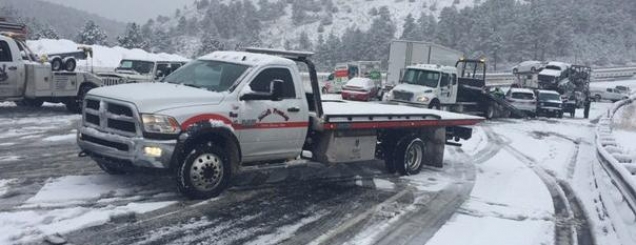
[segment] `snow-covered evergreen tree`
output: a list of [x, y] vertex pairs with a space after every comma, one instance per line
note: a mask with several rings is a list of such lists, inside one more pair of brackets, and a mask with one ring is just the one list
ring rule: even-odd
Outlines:
[[100, 26], [93, 21], [89, 19], [86, 23], [83, 29], [78, 34], [75, 40], [78, 43], [89, 45], [107, 45], [107, 36]]
[[118, 42], [120, 46], [131, 49], [133, 48], [148, 49], [148, 43], [146, 39], [142, 36], [141, 30], [138, 24], [134, 23], [130, 23], [127, 27], [125, 33], [121, 36], [117, 37]]

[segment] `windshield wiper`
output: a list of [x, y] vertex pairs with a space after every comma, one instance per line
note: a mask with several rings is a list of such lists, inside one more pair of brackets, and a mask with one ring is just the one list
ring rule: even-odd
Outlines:
[[203, 88], [200, 86], [192, 84], [180, 83], [178, 84], [182, 85], [195, 88]]

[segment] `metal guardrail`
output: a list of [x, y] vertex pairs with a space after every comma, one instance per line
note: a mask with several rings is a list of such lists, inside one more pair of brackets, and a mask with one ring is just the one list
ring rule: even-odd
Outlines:
[[[636, 244], [636, 229], [632, 228], [636, 226], [636, 165], [631, 158], [626, 156], [612, 135], [612, 119], [615, 113], [622, 107], [630, 104], [636, 101], [636, 94], [629, 99], [620, 101], [614, 104], [613, 108], [609, 110], [607, 114], [601, 118], [596, 129], [596, 141], [597, 155], [600, 164], [607, 174], [612, 179], [609, 181], [605, 180], [606, 184], [604, 187], [600, 187], [599, 191], [608, 193], [615, 198], [619, 195], [624, 199], [617, 203], [610, 200], [604, 200], [605, 205], [612, 205], [608, 207], [616, 210], [621, 210], [624, 212], [618, 212], [623, 217], [609, 217], [615, 219], [620, 224], [616, 226], [617, 232], [621, 239], [628, 242], [627, 244]], [[631, 212], [631, 216], [624, 213]], [[614, 189], [618, 191], [612, 191]]]

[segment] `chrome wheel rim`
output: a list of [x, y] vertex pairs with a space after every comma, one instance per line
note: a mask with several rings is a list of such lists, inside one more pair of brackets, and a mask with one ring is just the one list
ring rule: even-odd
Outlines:
[[204, 191], [208, 191], [212, 190], [217, 187], [220, 183], [223, 176], [223, 163], [220, 157], [214, 154], [207, 153], [198, 156], [194, 161], [190, 169], [190, 179], [193, 185], [197, 190]]
[[404, 161], [405, 166], [409, 171], [413, 171], [418, 169], [420, 166], [422, 162], [423, 158], [423, 150], [422, 143], [419, 139], [415, 139], [417, 140], [414, 140], [407, 146], [404, 158], [405, 163]]

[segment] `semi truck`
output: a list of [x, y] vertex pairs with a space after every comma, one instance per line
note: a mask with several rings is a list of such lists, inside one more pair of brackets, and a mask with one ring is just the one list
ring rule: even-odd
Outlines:
[[75, 112], [79, 112], [83, 103], [84, 97], [88, 91], [102, 85], [101, 80], [97, 77], [88, 73], [61, 71], [52, 71], [50, 63], [37, 59], [37, 55], [33, 54], [23, 41], [13, 38], [12, 35], [4, 34], [0, 36], [0, 101], [15, 101], [18, 106], [37, 107], [41, 106], [44, 102], [57, 103], [64, 103], [69, 111]]
[[[77, 136], [81, 156], [90, 156], [106, 173], [119, 174], [145, 168], [169, 169], [174, 174], [178, 191], [191, 198], [210, 198], [222, 192], [237, 172], [255, 168], [286, 167], [306, 163], [339, 164], [382, 159], [388, 172], [409, 175], [418, 174], [424, 165], [442, 167], [445, 144], [458, 145], [457, 140], [470, 138], [472, 133], [470, 126], [479, 123], [484, 118], [473, 116], [414, 107], [333, 100], [322, 100], [315, 67], [310, 58], [313, 53], [250, 48], [245, 51], [218, 51], [204, 56], [187, 64], [158, 83], [141, 83], [102, 87], [90, 91], [84, 101], [84, 111]], [[297, 62], [306, 64], [310, 77], [311, 91], [305, 91]]]
[[402, 72], [400, 83], [387, 92], [383, 100], [397, 103], [455, 112], [482, 115], [487, 118], [509, 117], [510, 116], [525, 117], [526, 113], [517, 109], [502, 96], [491, 92], [486, 86], [486, 64], [484, 59], [467, 59], [461, 58], [452, 66], [448, 66], [436, 64], [420, 64], [407, 66]]
[[443, 66], [454, 66], [457, 61], [463, 56], [462, 52], [437, 44], [429, 42], [425, 42], [401, 40], [395, 40], [391, 42], [389, 56], [387, 78], [385, 84], [389, 91], [391, 87], [397, 85], [402, 77], [407, 66], [418, 64], [435, 64]]

